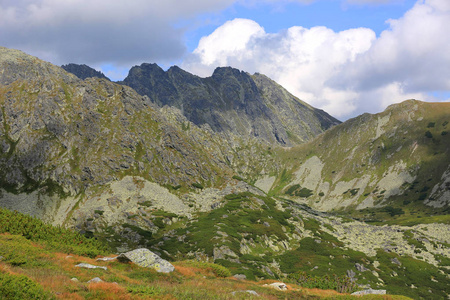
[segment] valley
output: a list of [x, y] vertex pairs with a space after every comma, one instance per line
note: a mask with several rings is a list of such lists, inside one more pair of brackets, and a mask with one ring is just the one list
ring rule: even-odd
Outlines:
[[[69, 71], [19, 51], [0, 47], [0, 207], [33, 216], [49, 224], [73, 230], [108, 247], [106, 253], [120, 253], [144, 247], [182, 268], [187, 260], [220, 265], [235, 276], [256, 282], [267, 280], [289, 281], [293, 285], [307, 284], [306, 277], [329, 282], [329, 278], [345, 278], [355, 290], [371, 288], [416, 299], [441, 299], [449, 297], [450, 281], [450, 103], [433, 103], [411, 100], [389, 106], [383, 113], [362, 115], [342, 123], [325, 112], [308, 105], [262, 74], [251, 74], [228, 67], [216, 69], [211, 77], [200, 78], [174, 66], [166, 71], [153, 64], [144, 64], [132, 68], [125, 81], [114, 83], [84, 66], [81, 73], [92, 77], [78, 78], [76, 64]], [[0, 260], [0, 272], [12, 264]]]

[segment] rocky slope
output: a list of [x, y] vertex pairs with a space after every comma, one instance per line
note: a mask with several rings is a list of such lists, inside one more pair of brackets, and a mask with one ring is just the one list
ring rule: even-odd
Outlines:
[[203, 78], [193, 75], [177, 67], [172, 67], [166, 72], [155, 64], [144, 64], [132, 68], [122, 83], [133, 88], [142, 95], [146, 95], [162, 106], [167, 105], [179, 108], [188, 120], [199, 126], [207, 124], [216, 132], [220, 132], [228, 136], [233, 134], [245, 138], [256, 137], [269, 143], [290, 146], [308, 141], [320, 133], [340, 122], [323, 111], [314, 108], [296, 98], [280, 86], [265, 76], [260, 74], [253, 75], [228, 67], [216, 69], [211, 77]]
[[[110, 182], [118, 180], [129, 174], [138, 175], [149, 181], [187, 191], [209, 186], [221, 187], [234, 174], [230, 166], [236, 163], [237, 156], [224, 143], [224, 138], [208, 130], [192, 126], [177, 110], [160, 108], [152, 103], [148, 97], [139, 95], [129, 87], [118, 85], [102, 79], [92, 78], [83, 81], [59, 68], [18, 51], [0, 48], [0, 105], [1, 109], [0, 122], [0, 164], [1, 202], [2, 206], [42, 216], [55, 217], [55, 209], [70, 209], [79, 199], [72, 198], [89, 196], [95, 187], [101, 187]], [[67, 205], [60, 205], [64, 199], [69, 199]]]
[[84, 64], [79, 64], [69, 63], [71, 64], [62, 65], [61, 68], [62, 68], [66, 71], [73, 74], [79, 78], [84, 80], [85, 79], [93, 77], [110, 80], [103, 73], [92, 68]]
[[279, 155], [284, 157], [286, 169], [284, 173], [279, 175], [272, 189], [272, 193], [285, 196], [303, 202], [317, 209], [328, 211], [343, 209], [355, 209], [361, 211], [372, 208], [379, 208], [392, 216], [404, 214], [406, 210], [408, 216], [421, 213], [421, 209], [429, 208], [424, 213], [448, 214], [450, 203], [450, 137], [448, 133], [450, 128], [450, 103], [427, 103], [414, 100], [410, 100], [389, 107], [384, 112], [375, 115], [365, 114], [332, 128], [310, 143], [290, 150], [281, 151]]

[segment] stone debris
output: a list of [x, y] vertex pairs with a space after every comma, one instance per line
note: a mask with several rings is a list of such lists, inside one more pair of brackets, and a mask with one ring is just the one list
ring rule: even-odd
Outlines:
[[286, 290], [288, 289], [286, 284], [285, 284], [281, 282], [276, 282], [274, 283], [270, 284], [266, 284], [262, 285], [265, 286], [273, 288], [279, 290]]
[[107, 267], [103, 266], [97, 266], [85, 263], [81, 263], [75, 266], [76, 267], [91, 269], [95, 269], [97, 268], [107, 270]]
[[169, 262], [163, 259], [154, 253], [149, 250], [145, 248], [141, 248], [124, 253], [120, 254], [117, 259], [122, 262], [128, 262], [130, 261], [142, 267], [152, 268], [159, 272], [169, 273], [175, 270], [174, 266]]
[[259, 296], [259, 295], [256, 291], [252, 290], [244, 290], [246, 291], [242, 290], [244, 291], [235, 291], [231, 293], [234, 297], [237, 293], [247, 293], [252, 295], [260, 297]]
[[79, 280], [78, 279], [74, 277], [75, 278], [71, 278], [71, 281], [75, 282], [79, 282]]
[[358, 291], [351, 294], [352, 295], [366, 295], [370, 294], [379, 295], [384, 295], [386, 294], [386, 290], [382, 290], [366, 289], [367, 290]]
[[357, 263], [355, 263], [355, 265], [356, 269], [360, 272], [371, 271], [364, 266], [364, 265]]
[[87, 282], [88, 283], [94, 283], [103, 282], [103, 280], [98, 277], [96, 277], [92, 279]]

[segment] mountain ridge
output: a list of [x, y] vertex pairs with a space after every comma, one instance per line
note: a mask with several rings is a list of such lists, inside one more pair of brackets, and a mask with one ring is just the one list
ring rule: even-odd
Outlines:
[[330, 127], [340, 122], [321, 110], [314, 108], [291, 95], [283, 88], [265, 76], [259, 74], [251, 75], [245, 72], [229, 67], [221, 67], [216, 69], [210, 77], [202, 78], [187, 72], [175, 66], [170, 68], [166, 72], [155, 64], [144, 63], [140, 66], [134, 66], [122, 83], [132, 87], [139, 93], [148, 96], [159, 104], [173, 106], [179, 108], [188, 119], [197, 125], [208, 124], [216, 132], [234, 133], [246, 137], [256, 137], [270, 143], [275, 143], [287, 146], [304, 142]]

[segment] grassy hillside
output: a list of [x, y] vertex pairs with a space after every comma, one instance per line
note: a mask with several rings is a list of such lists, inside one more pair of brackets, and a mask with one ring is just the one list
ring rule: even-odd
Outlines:
[[450, 140], [450, 103], [427, 103], [411, 100], [390, 107], [382, 113], [374, 115], [366, 114], [350, 120], [329, 130], [310, 143], [287, 150], [279, 150], [278, 154], [284, 160], [285, 170], [279, 174], [270, 194], [291, 198], [321, 210], [343, 212], [368, 221], [381, 223], [385, 221], [404, 224], [414, 224], [439, 221], [448, 223], [449, 204]]

